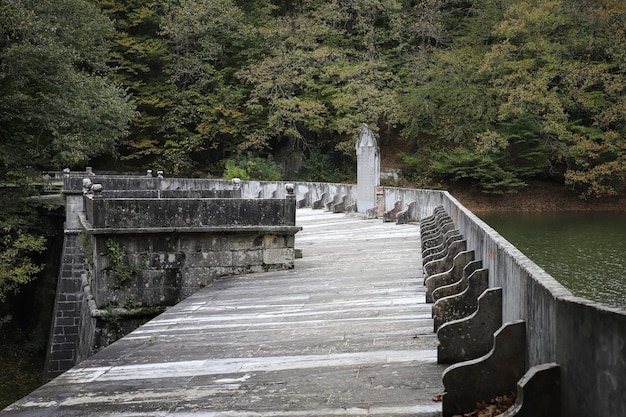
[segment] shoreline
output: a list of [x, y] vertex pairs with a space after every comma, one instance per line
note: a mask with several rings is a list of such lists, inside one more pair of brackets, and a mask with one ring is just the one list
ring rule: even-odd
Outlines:
[[626, 212], [626, 196], [617, 196], [613, 198], [581, 200], [576, 194], [569, 191], [561, 184], [542, 182], [531, 182], [527, 187], [515, 194], [495, 195], [487, 195], [456, 185], [451, 185], [448, 190], [453, 197], [474, 213], [496, 212], [563, 212], [567, 211], [610, 212]]

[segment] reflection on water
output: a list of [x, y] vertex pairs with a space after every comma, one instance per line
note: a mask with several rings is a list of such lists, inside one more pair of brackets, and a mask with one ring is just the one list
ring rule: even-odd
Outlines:
[[563, 285], [576, 295], [626, 309], [626, 213], [583, 213], [579, 212], [537, 213], [508, 213], [482, 213], [481, 218]]

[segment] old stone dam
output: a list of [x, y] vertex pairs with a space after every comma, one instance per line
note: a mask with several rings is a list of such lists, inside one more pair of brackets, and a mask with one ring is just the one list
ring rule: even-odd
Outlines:
[[0, 412], [2, 416], [208, 416], [219, 417], [332, 416], [455, 416], [473, 412], [477, 405], [514, 392], [516, 401], [503, 416], [626, 416], [626, 310], [575, 296], [447, 192], [375, 186], [364, 209], [359, 195], [364, 189], [350, 184], [235, 181], [101, 175], [67, 172], [63, 180], [66, 209], [65, 241], [47, 359], [48, 383]]

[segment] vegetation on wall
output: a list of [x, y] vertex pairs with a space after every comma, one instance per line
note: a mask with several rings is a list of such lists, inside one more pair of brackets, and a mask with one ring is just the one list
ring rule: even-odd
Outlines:
[[140, 265], [128, 261], [128, 256], [125, 252], [123, 247], [117, 240], [110, 238], [105, 241], [105, 253], [110, 265], [102, 270], [107, 274], [111, 274], [115, 279], [117, 286], [122, 286], [131, 282], [131, 279], [135, 277], [140, 270], [146, 269], [147, 265], [147, 254], [142, 254], [142, 264]]

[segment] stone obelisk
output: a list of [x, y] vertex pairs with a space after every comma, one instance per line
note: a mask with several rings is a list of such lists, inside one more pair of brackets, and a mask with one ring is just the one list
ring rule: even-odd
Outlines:
[[380, 153], [376, 138], [370, 128], [365, 124], [363, 124], [356, 144], [357, 164], [357, 212], [364, 213], [369, 209], [374, 208], [376, 203], [375, 199], [376, 187], [380, 185]]

